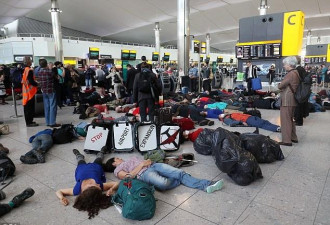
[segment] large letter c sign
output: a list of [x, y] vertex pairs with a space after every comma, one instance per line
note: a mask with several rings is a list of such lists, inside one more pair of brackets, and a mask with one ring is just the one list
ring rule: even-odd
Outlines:
[[288, 17], [288, 24], [293, 25], [297, 24], [293, 22], [291, 22], [291, 18], [294, 17], [296, 17], [296, 15], [292, 15]]

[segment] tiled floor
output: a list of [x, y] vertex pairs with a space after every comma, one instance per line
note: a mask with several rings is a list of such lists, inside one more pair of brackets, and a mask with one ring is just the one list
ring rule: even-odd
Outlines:
[[[6, 202], [27, 187], [32, 187], [36, 192], [34, 196], [26, 201], [23, 205], [1, 218], [0, 222], [18, 222], [22, 225], [69, 224], [115, 224], [187, 224], [191, 225], [222, 224], [249, 224], [253, 225], [276, 224], [300, 225], [323, 224], [330, 224], [330, 179], [329, 175], [330, 163], [330, 141], [328, 133], [330, 122], [330, 112], [312, 114], [306, 119], [303, 127], [297, 127], [299, 142], [292, 147], [281, 147], [286, 159], [275, 163], [260, 165], [264, 178], [257, 181], [247, 186], [238, 186], [225, 174], [216, 167], [212, 157], [195, 154], [198, 163], [192, 167], [184, 169], [196, 177], [215, 180], [223, 178], [225, 182], [224, 190], [209, 194], [182, 186], [166, 192], [156, 192], [157, 204], [156, 214], [151, 220], [140, 222], [123, 219], [114, 207], [102, 211], [96, 218], [89, 220], [86, 212], [79, 212], [72, 207], [73, 197], [69, 197], [70, 205], [66, 207], [62, 206], [55, 195], [55, 190], [61, 188], [72, 187], [74, 183], [75, 157], [72, 153], [73, 148], [83, 149], [84, 141], [78, 141], [68, 144], [54, 146], [47, 156], [45, 164], [25, 165], [19, 161], [19, 157], [31, 148], [27, 138], [40, 130], [46, 128], [43, 117], [35, 119], [41, 126], [34, 128], [25, 128], [23, 117], [15, 119], [9, 117], [15, 113], [12, 105], [0, 106], [0, 118], [10, 125], [11, 134], [0, 137], [0, 142], [10, 149], [10, 156], [14, 161], [17, 167], [16, 176], [14, 182], [4, 190], [8, 197], [1, 202]], [[58, 111], [58, 123], [78, 123], [78, 116], [72, 114], [73, 107], [66, 107]], [[279, 110], [261, 110], [263, 118], [267, 119], [274, 123], [279, 124]], [[188, 152], [195, 152], [191, 143], [185, 143], [177, 153]], [[112, 156], [118, 156], [125, 159], [135, 155], [142, 157], [139, 153], [135, 152], [131, 154], [117, 154], [107, 155], [106, 159]], [[280, 134], [267, 131], [260, 130], [262, 134], [268, 135], [275, 140], [280, 140]], [[232, 131], [251, 132], [254, 128], [234, 128], [224, 127]], [[107, 179], [116, 180], [113, 174], [107, 174]], [[223, 126], [220, 122], [216, 121], [214, 127]], [[22, 115], [22, 106], [18, 105], [18, 112]], [[86, 155], [87, 160], [92, 160], [94, 156]]]

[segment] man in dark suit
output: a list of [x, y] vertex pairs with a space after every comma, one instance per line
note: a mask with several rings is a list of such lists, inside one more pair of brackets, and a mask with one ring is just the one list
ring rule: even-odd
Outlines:
[[138, 73], [136, 69], [129, 64], [127, 64], [127, 80], [126, 85], [127, 91], [130, 97], [132, 95], [133, 91], [133, 87], [134, 83], [135, 75]]
[[260, 71], [260, 67], [259, 69], [256, 65], [252, 65], [251, 61], [247, 61], [247, 64], [245, 72], [245, 81], [247, 82], [248, 94], [251, 95], [255, 92], [252, 89], [252, 79], [257, 78], [257, 71]]

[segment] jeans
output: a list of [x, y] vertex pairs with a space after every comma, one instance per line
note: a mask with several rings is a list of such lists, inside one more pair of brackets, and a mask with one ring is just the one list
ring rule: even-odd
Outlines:
[[155, 185], [155, 188], [162, 191], [172, 189], [180, 185], [181, 183], [186, 186], [192, 188], [202, 190], [206, 190], [206, 187], [210, 185], [212, 181], [202, 179], [198, 179], [193, 177], [189, 174], [180, 169], [175, 168], [167, 164], [161, 163], [154, 163], [145, 171], [141, 175], [139, 179], [151, 185]]
[[246, 123], [250, 126], [256, 127], [267, 130], [271, 131], [276, 132], [279, 127], [280, 126], [275, 125], [271, 123], [267, 120], [265, 120], [255, 116], [251, 116], [247, 119]]
[[45, 153], [52, 147], [53, 143], [53, 139], [51, 135], [47, 134], [41, 134], [33, 139], [32, 144], [32, 149], [24, 155], [27, 156], [33, 156], [34, 158], [34, 153], [33, 155], [32, 151], [40, 149], [43, 152], [41, 153]]
[[117, 99], [121, 99], [122, 97], [120, 94], [120, 86], [123, 86], [119, 83], [115, 83], [114, 86], [114, 91], [116, 98]]
[[141, 118], [141, 122], [143, 122], [147, 121], [147, 116], [146, 109], [148, 108], [149, 121], [154, 122], [154, 114], [155, 104], [153, 99], [151, 98], [149, 99], [144, 99], [140, 101], [139, 100], [140, 114]]
[[199, 113], [204, 110], [200, 109], [197, 108], [197, 107], [193, 105], [190, 105], [188, 106], [190, 114], [190, 118], [194, 121], [197, 121], [198, 123], [206, 119], [206, 118]]
[[46, 94], [48, 93], [43, 93], [44, 110], [45, 114], [46, 125], [52, 125], [56, 124], [57, 106], [57, 102], [56, 93]]
[[85, 82], [86, 88], [92, 88], [92, 79], [85, 79]]

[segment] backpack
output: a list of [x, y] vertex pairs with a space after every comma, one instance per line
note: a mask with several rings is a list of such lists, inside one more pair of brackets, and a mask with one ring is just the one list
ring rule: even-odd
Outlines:
[[114, 77], [114, 83], [121, 83], [121, 81], [118, 74], [115, 74]]
[[146, 183], [137, 179], [132, 179], [128, 178], [121, 181], [118, 189], [115, 195], [112, 196], [112, 202], [116, 205], [122, 206], [122, 216], [125, 218], [135, 220], [144, 220], [151, 219], [154, 215], [156, 206], [156, 202], [154, 196], [154, 188], [150, 186]]
[[255, 116], [261, 118], [261, 112], [259, 110], [253, 109], [254, 110], [249, 110], [243, 114], [248, 114], [252, 116]]
[[140, 74], [139, 80], [138, 82], [138, 86], [139, 88], [138, 87], [139, 92], [146, 93], [151, 93], [151, 74], [144, 70], [142, 70]]
[[307, 102], [310, 96], [311, 92], [311, 88], [312, 80], [311, 76], [307, 75], [307, 77], [306, 75], [302, 81], [299, 75], [299, 78], [300, 82], [296, 90], [296, 92], [294, 92], [290, 84], [289, 86], [291, 90], [294, 94], [294, 96], [298, 104], [302, 103]]
[[56, 144], [63, 144], [71, 142], [74, 138], [74, 126], [71, 124], [64, 124], [59, 128], [54, 128], [53, 133], [53, 143]]
[[10, 158], [3, 152], [0, 152], [0, 182], [3, 182], [7, 178], [13, 176], [16, 169], [15, 165], [14, 164]]

